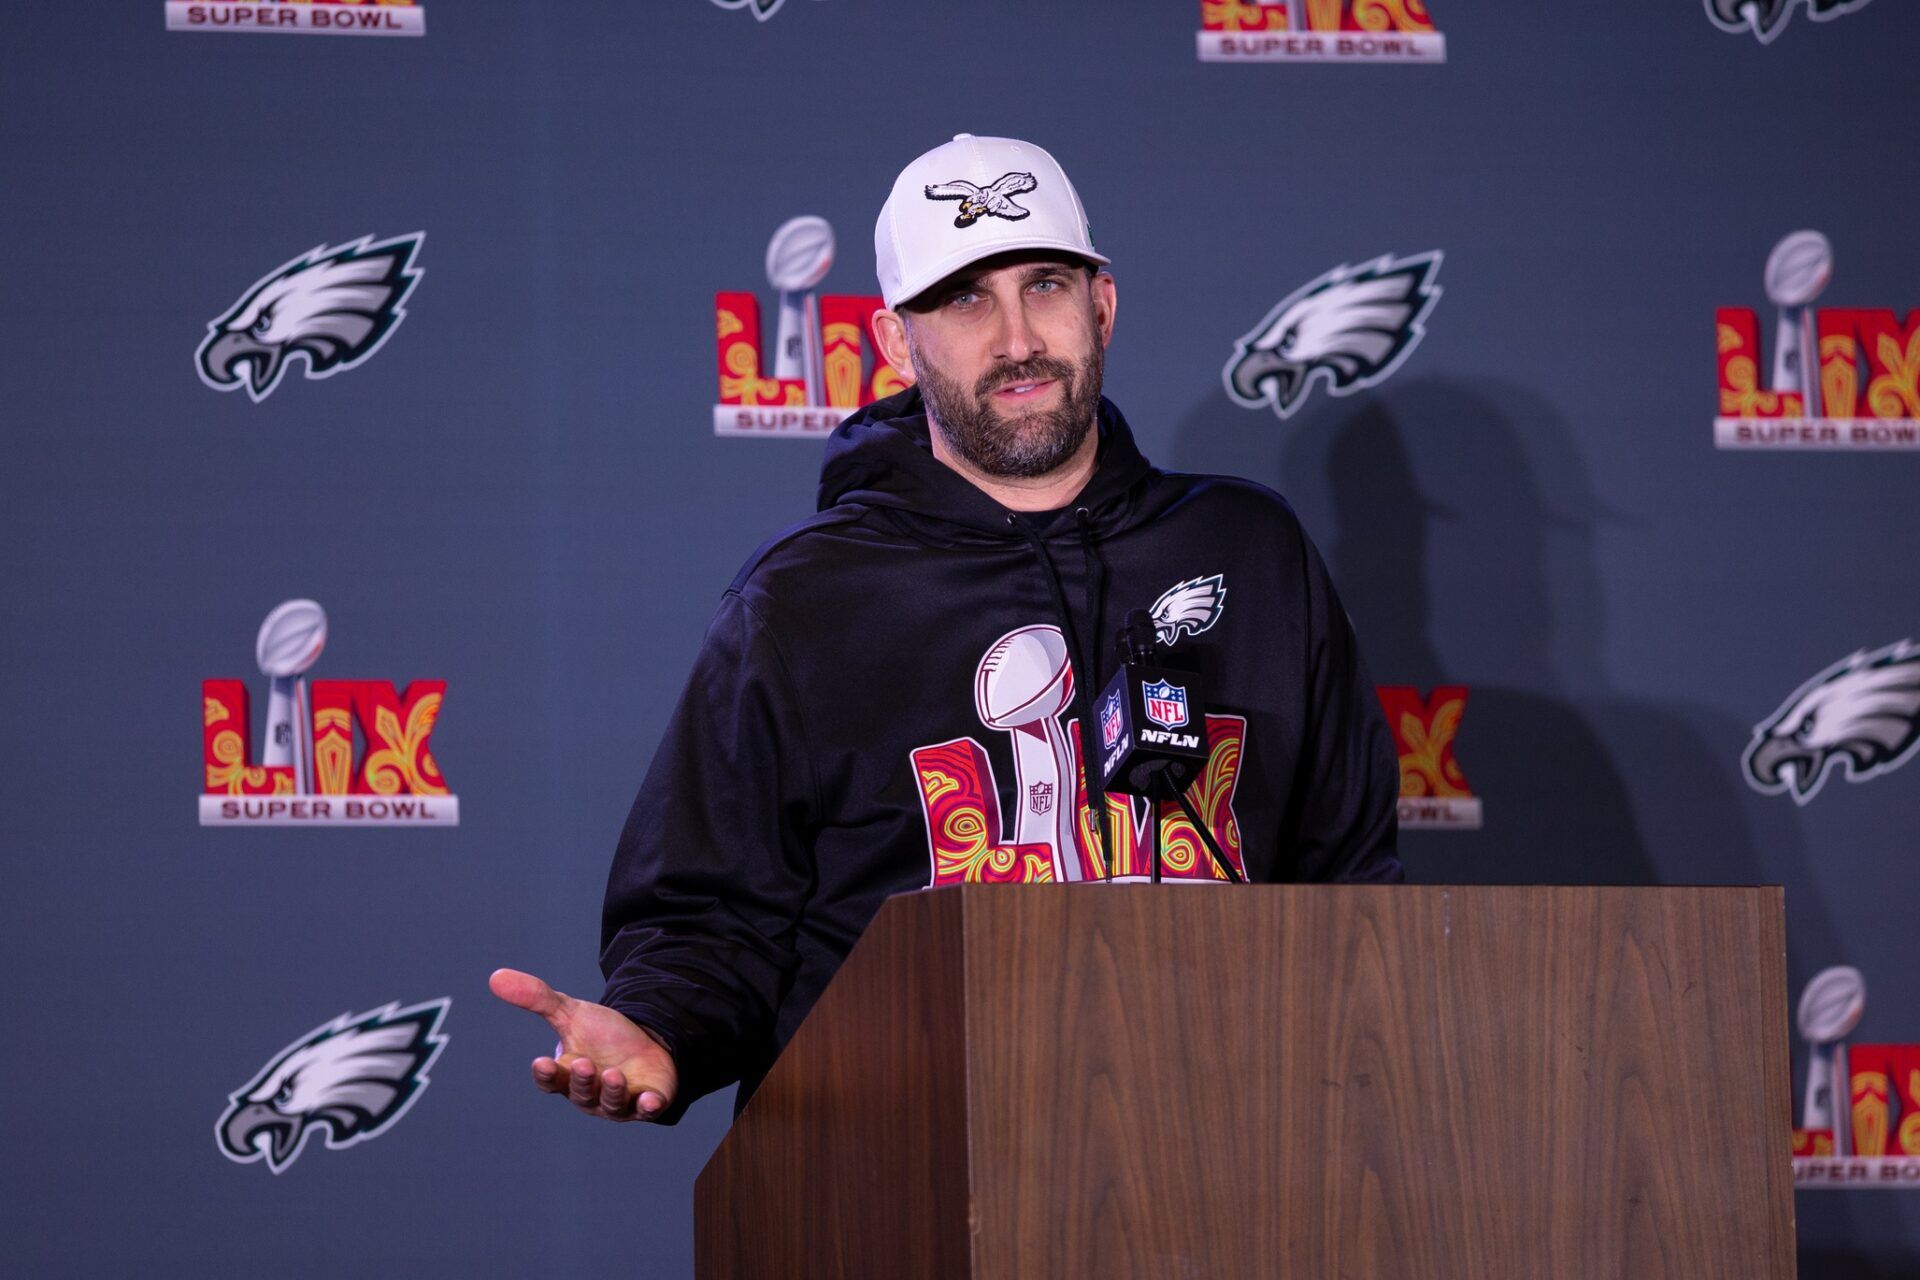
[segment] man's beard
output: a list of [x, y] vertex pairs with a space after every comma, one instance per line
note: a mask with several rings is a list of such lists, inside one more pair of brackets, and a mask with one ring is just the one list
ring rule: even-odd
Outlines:
[[[914, 359], [915, 376], [934, 424], [955, 454], [981, 474], [1002, 478], [1033, 478], [1052, 473], [1075, 455], [1094, 423], [1103, 380], [1104, 350], [1096, 338], [1090, 353], [1078, 364], [1040, 355], [1019, 365], [996, 368], [980, 378], [970, 393], [923, 360]], [[1052, 379], [1058, 382], [1062, 393], [1056, 408], [1035, 410], [1008, 417], [992, 405], [990, 397], [1002, 387]]]

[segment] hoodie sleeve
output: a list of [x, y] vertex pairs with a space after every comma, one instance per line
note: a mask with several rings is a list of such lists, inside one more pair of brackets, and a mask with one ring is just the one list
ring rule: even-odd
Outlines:
[[677, 1119], [687, 1103], [766, 1065], [774, 1053], [774, 1013], [794, 971], [794, 925], [814, 886], [808, 831], [816, 808], [813, 777], [784, 665], [761, 619], [737, 592], [729, 591], [706, 636], [691, 675], [636, 799], [613, 859], [603, 912], [601, 966], [608, 982], [602, 1001], [656, 1034], [674, 1056], [681, 1088], [668, 1120]]
[[1292, 829], [1282, 833], [1281, 847], [1295, 850], [1293, 879], [1309, 882], [1399, 883], [1406, 879], [1397, 852], [1398, 760], [1371, 677], [1359, 652], [1355, 634], [1319, 552], [1302, 534], [1308, 615], [1306, 669], [1306, 733], [1287, 817]]

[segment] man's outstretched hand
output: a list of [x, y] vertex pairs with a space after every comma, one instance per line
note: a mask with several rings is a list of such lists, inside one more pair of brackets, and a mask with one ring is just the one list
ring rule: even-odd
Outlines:
[[493, 972], [488, 985], [500, 999], [541, 1016], [560, 1038], [556, 1056], [533, 1059], [532, 1080], [542, 1091], [565, 1095], [583, 1112], [616, 1121], [655, 1119], [671, 1105], [678, 1085], [676, 1065], [664, 1047], [648, 1032], [612, 1008], [567, 996], [531, 974], [504, 968]]

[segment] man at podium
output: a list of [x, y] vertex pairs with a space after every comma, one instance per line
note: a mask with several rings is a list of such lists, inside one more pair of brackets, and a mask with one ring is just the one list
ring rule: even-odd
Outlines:
[[[1075, 190], [1052, 155], [1028, 142], [963, 134], [915, 159], [897, 178], [876, 223], [876, 267], [886, 307], [873, 320], [878, 348], [909, 389], [855, 412], [827, 441], [816, 514], [768, 540], [727, 588], [612, 861], [603, 922], [604, 996], [586, 1003], [512, 969], [493, 974], [494, 993], [545, 1018], [561, 1038], [555, 1056], [533, 1060], [535, 1084], [604, 1119], [673, 1122], [693, 1099], [738, 1080], [742, 1106], [888, 895], [960, 882], [1158, 881], [1181, 889], [1239, 881], [1396, 881], [1397, 760], [1354, 636], [1321, 558], [1283, 498], [1248, 480], [1162, 472], [1145, 460], [1121, 411], [1100, 394], [1118, 294]], [[1119, 733], [1116, 634], [1130, 614], [1164, 670], [1138, 704], [1149, 733], [1194, 746], [1194, 777], [1181, 797], [1108, 795], [1098, 767]]]

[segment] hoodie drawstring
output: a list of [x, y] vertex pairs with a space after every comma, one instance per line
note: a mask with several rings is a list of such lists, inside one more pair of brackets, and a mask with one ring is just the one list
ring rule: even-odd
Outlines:
[[[1105, 567], [1097, 552], [1090, 511], [1083, 507], [1076, 510], [1076, 520], [1087, 577], [1085, 606], [1088, 629], [1094, 638], [1091, 649], [1082, 643], [1082, 629], [1074, 622], [1059, 571], [1041, 536], [1027, 521], [1010, 512], [1007, 521], [1024, 536], [1044, 568], [1075, 675], [1074, 701], [1081, 762], [1101, 862], [1109, 879], [1114, 872], [1109, 855], [1111, 845], [1106, 795], [1099, 767], [1099, 758], [1093, 750], [1093, 689], [1099, 687], [1098, 638], [1105, 583]], [[1063, 864], [1073, 851], [1060, 850]]]

